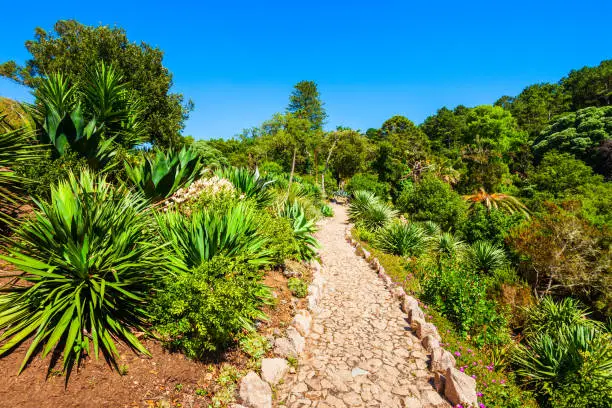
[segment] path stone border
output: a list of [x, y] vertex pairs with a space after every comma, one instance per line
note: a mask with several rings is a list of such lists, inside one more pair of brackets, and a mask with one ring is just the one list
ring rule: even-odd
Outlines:
[[277, 385], [290, 369], [288, 359], [296, 359], [305, 352], [306, 339], [312, 328], [312, 315], [319, 312], [318, 304], [325, 290], [325, 279], [322, 275], [322, 265], [315, 259], [305, 264], [312, 272], [312, 280], [308, 288], [307, 309], [297, 309], [290, 326], [287, 329], [284, 336], [276, 338], [273, 345], [273, 352], [278, 358], [264, 358], [261, 362], [261, 376], [253, 371], [248, 372], [246, 376], [242, 378], [239, 388], [239, 395], [242, 405], [236, 404], [231, 405], [232, 408], [272, 408], [272, 387]]
[[399, 300], [401, 309], [408, 315], [408, 322], [423, 346], [430, 355], [430, 369], [435, 374], [434, 384], [437, 391], [442, 395], [454, 406], [473, 407], [475, 408], [479, 406], [477, 399], [475, 379], [455, 368], [455, 357], [440, 345], [441, 338], [435, 325], [425, 321], [425, 315], [417, 299], [405, 293], [404, 289], [395, 283], [385, 270], [378, 259], [374, 256], [352, 237], [352, 225], [348, 225], [345, 230], [345, 239], [355, 249], [355, 253], [363, 258], [378, 275], [392, 295]]

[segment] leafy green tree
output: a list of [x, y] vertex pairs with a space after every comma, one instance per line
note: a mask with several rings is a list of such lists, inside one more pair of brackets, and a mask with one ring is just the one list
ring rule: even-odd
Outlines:
[[582, 161], [577, 159], [572, 155], [568, 153], [560, 153], [553, 150], [545, 154], [542, 160], [536, 168], [534, 173], [528, 179], [534, 183], [539, 191], [544, 191], [549, 192], [556, 198], [562, 197], [571, 194], [576, 193], [578, 188], [585, 185], [599, 184], [603, 182], [603, 178], [598, 175], [594, 175], [592, 169]]
[[430, 175], [426, 175], [419, 183], [411, 184], [413, 183], [406, 184], [397, 201], [396, 206], [403, 212], [409, 215], [412, 220], [419, 221], [432, 221], [438, 224], [444, 230], [454, 229], [462, 224], [467, 215], [467, 205], [459, 194], [452, 190], [448, 184]]
[[[570, 153], [594, 166], [600, 161], [597, 148], [612, 138], [612, 106], [605, 107], [591, 107], [579, 110], [559, 117], [542, 131], [540, 136], [533, 142], [533, 150], [536, 158], [542, 158], [546, 152], [555, 149], [561, 152], [566, 152]], [[612, 174], [604, 174], [609, 179]]]
[[531, 135], [535, 135], [539, 134], [553, 117], [570, 109], [570, 103], [569, 96], [559, 84], [542, 83], [528, 86], [516, 97], [503, 96], [494, 104], [508, 110], [517, 121], [520, 128], [526, 131]]
[[461, 149], [466, 123], [466, 115], [469, 109], [461, 105], [452, 110], [445, 107], [438, 110], [435, 115], [429, 116], [420, 127], [425, 133], [431, 141], [432, 150], [438, 152], [444, 152], [445, 155], [450, 155], [451, 152], [457, 152]]
[[364, 169], [368, 152], [368, 143], [366, 138], [358, 132], [353, 130], [348, 129], [346, 130], [340, 130], [337, 145], [331, 158], [333, 169], [340, 179], [345, 179], [351, 177]]
[[561, 80], [561, 84], [565, 90], [571, 97], [572, 110], [577, 110], [591, 106], [607, 106], [612, 104], [612, 60], [603, 60], [598, 67], [584, 67], [578, 70], [572, 70], [566, 77]]
[[27, 40], [26, 47], [32, 56], [23, 67], [11, 60], [0, 65], [0, 75], [12, 79], [21, 84], [37, 89], [46, 73], [59, 72], [71, 76], [74, 82], [84, 81], [92, 64], [101, 61], [114, 65], [120, 75], [125, 78], [128, 91], [142, 101], [142, 114], [146, 133], [152, 143], [166, 146], [180, 143], [179, 134], [191, 108], [191, 101], [185, 106], [182, 94], [170, 93], [172, 85], [172, 75], [162, 64], [164, 52], [145, 43], [137, 44], [128, 40], [125, 30], [117, 27], [101, 26], [86, 26], [74, 20], [60, 20], [54, 26], [54, 30], [50, 33], [41, 28], [36, 28], [34, 40]]
[[191, 150], [192, 150], [199, 156], [202, 163], [207, 166], [226, 166], [230, 164], [227, 159], [221, 151], [211, 145], [208, 141], [203, 140], [199, 140], [194, 142], [190, 146]]
[[527, 138], [525, 133], [520, 131], [516, 120], [511, 113], [498, 106], [482, 105], [471, 109], [467, 113], [465, 120], [466, 126], [463, 140], [464, 144], [471, 145], [475, 145], [487, 149], [497, 151], [504, 154], [525, 142]]

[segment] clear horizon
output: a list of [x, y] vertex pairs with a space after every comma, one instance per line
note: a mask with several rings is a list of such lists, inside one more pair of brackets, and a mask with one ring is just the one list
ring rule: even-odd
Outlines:
[[[162, 2], [107, 2], [104, 8], [73, 1], [63, 2], [63, 7], [38, 1], [29, 4], [28, 13], [23, 13], [15, 3], [3, 6], [9, 15], [17, 16], [1, 26], [0, 62], [13, 59], [22, 65], [29, 56], [24, 46], [25, 41], [33, 38], [37, 25], [50, 32], [56, 20], [73, 18], [88, 25], [116, 25], [125, 29], [131, 42], [144, 41], [165, 51], [164, 65], [174, 74], [174, 92], [180, 92], [196, 104], [183, 133], [197, 139], [230, 138], [245, 128], [257, 126], [277, 112], [284, 111], [293, 85], [303, 79], [317, 82], [328, 113], [328, 130], [341, 125], [364, 131], [397, 114], [406, 116], [417, 124], [443, 106], [491, 104], [504, 94], [515, 95], [530, 84], [557, 81], [571, 70], [612, 58], [611, 35], [607, 27], [612, 5], [610, 1], [584, 0], [578, 9], [569, 2], [541, 1], [535, 4], [522, 0], [512, 6], [475, 1], [467, 5], [444, 1], [435, 6], [388, 1], [370, 8], [366, 2], [311, 2], [308, 9], [280, 2], [268, 2], [264, 5], [237, 1], [230, 5], [183, 3], [173, 9], [162, 8]], [[21, 100], [28, 97], [30, 90], [0, 78], [0, 95]]]

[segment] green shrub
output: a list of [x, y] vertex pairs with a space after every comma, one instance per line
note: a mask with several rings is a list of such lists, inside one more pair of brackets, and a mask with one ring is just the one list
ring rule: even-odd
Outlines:
[[308, 286], [306, 282], [298, 278], [290, 278], [288, 281], [288, 287], [292, 294], [296, 297], [301, 298], [305, 298], [308, 293]]
[[240, 339], [240, 349], [245, 353], [249, 355], [252, 359], [258, 360], [263, 357], [266, 353], [271, 347], [271, 345], [267, 338], [263, 336], [256, 332], [252, 332]]
[[33, 218], [27, 221], [15, 233], [9, 256], [0, 256], [24, 272], [18, 278], [32, 284], [5, 287], [0, 299], [0, 341], [4, 342], [0, 348], [0, 354], [5, 354], [27, 338], [32, 339], [20, 370], [24, 368], [33, 354], [40, 351], [44, 357], [51, 352], [60, 353], [59, 346], [63, 346], [64, 370], [69, 372], [85, 353], [90, 355], [93, 344], [93, 354], [97, 357], [100, 350], [114, 366], [117, 355], [115, 339], [124, 341], [133, 348], [148, 355], [144, 347], [131, 331], [135, 329], [141, 330], [148, 317], [144, 310], [151, 292], [168, 269], [169, 261], [151, 236], [149, 222], [145, 214], [146, 204], [143, 199], [124, 188], [115, 188], [102, 177], [97, 178], [85, 170], [79, 176], [69, 173], [67, 180], [51, 187], [51, 202], [39, 201]]
[[487, 300], [485, 282], [483, 278], [467, 269], [454, 261], [444, 261], [437, 265], [433, 264], [424, 264], [422, 274], [422, 299], [433, 307], [455, 324], [459, 332], [464, 336], [470, 335], [475, 343], [479, 345], [488, 344], [502, 344], [509, 341], [506, 318], [497, 311], [494, 302]]
[[334, 216], [334, 212], [332, 207], [326, 204], [325, 204], [321, 206], [321, 212], [323, 216], [328, 217], [332, 217]]
[[266, 210], [262, 210], [257, 213], [257, 217], [259, 221], [258, 226], [260, 232], [267, 242], [264, 247], [270, 254], [273, 265], [281, 265], [287, 259], [296, 259], [300, 256], [300, 252], [299, 244], [294, 233], [292, 222], [288, 218], [276, 216]]
[[412, 223], [406, 224], [399, 222], [394, 222], [389, 224], [385, 227], [377, 231], [373, 242], [374, 246], [385, 252], [396, 255], [413, 257], [421, 255], [428, 248], [428, 238], [423, 229], [419, 225]]
[[398, 213], [389, 206], [383, 202], [371, 192], [361, 190], [354, 193], [349, 206], [348, 213], [350, 221], [371, 231], [374, 231], [387, 225]]
[[464, 238], [467, 242], [472, 243], [479, 241], [488, 241], [495, 245], [500, 246], [504, 246], [504, 240], [511, 228], [519, 224], [525, 218], [519, 211], [513, 214], [509, 214], [501, 210], [495, 209], [487, 210], [483, 204], [476, 204], [468, 217], [459, 228]]
[[540, 333], [553, 335], [560, 332], [566, 332], [573, 326], [581, 326], [593, 329], [599, 330], [603, 328], [600, 322], [588, 318], [589, 312], [576, 300], [568, 297], [557, 301], [553, 300], [550, 296], [545, 296], [535, 305], [526, 310], [526, 318], [524, 334], [528, 336]]
[[435, 258], [436, 260], [447, 259], [461, 259], [467, 250], [465, 243], [449, 232], [445, 232], [431, 238], [431, 253]]
[[239, 257], [217, 256], [190, 270], [183, 271], [168, 279], [165, 285], [153, 302], [152, 312], [154, 327], [168, 346], [183, 351], [189, 358], [202, 359], [208, 353], [224, 348], [236, 340], [240, 334], [254, 330], [254, 321], [267, 318], [261, 309], [264, 303], [271, 300], [270, 290], [261, 283], [262, 275], [255, 267]]
[[398, 197], [396, 205], [401, 212], [408, 214], [411, 219], [415, 221], [425, 221], [430, 220], [436, 223], [444, 230], [455, 229], [462, 224], [467, 216], [467, 205], [459, 194], [452, 190], [448, 184], [432, 176], [425, 176], [420, 182], [411, 187], [410, 185], [404, 188]]
[[354, 193], [361, 190], [370, 191], [374, 193], [378, 197], [383, 200], [389, 199], [390, 189], [389, 184], [378, 181], [378, 177], [376, 174], [368, 173], [359, 173], [352, 176], [346, 186], [346, 190], [350, 193]]

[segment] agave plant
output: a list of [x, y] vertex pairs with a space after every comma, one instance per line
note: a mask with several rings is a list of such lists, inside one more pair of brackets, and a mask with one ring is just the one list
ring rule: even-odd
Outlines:
[[257, 169], [253, 172], [245, 168], [238, 168], [231, 167], [217, 170], [215, 174], [219, 177], [230, 180], [236, 189], [247, 198], [254, 199], [259, 208], [270, 206], [274, 200], [274, 195], [270, 187], [275, 181], [261, 177]]
[[490, 273], [494, 270], [503, 266], [506, 262], [506, 257], [503, 249], [487, 241], [476, 241], [471, 247], [468, 253], [470, 264], [478, 271], [486, 273]]
[[299, 202], [294, 200], [295, 201], [287, 201], [278, 208], [277, 214], [282, 217], [288, 218], [292, 223], [294, 237], [298, 244], [298, 255], [301, 260], [311, 260], [316, 254], [316, 249], [320, 247], [318, 241], [314, 238], [313, 234], [316, 230], [315, 222], [307, 218], [303, 207]]
[[153, 156], [146, 156], [134, 166], [126, 162], [125, 165], [126, 172], [129, 180], [145, 197], [153, 202], [157, 202], [169, 197], [179, 189], [187, 186], [193, 182], [200, 174], [203, 167], [196, 152], [184, 147], [179, 151], [171, 150], [166, 152], [162, 150], [158, 150]]
[[141, 124], [141, 112], [138, 101], [130, 97], [120, 75], [110, 66], [100, 63], [91, 72], [86, 81], [76, 85], [70, 85], [70, 78], [60, 73], [54, 73], [44, 79], [36, 94], [36, 103], [27, 107], [33, 120], [39, 142], [52, 146], [52, 152], [56, 157], [65, 155], [69, 150], [87, 159], [90, 166], [99, 169], [103, 168], [114, 154], [113, 145], [117, 143], [129, 148], [143, 141], [145, 136]]
[[271, 262], [269, 251], [264, 249], [266, 241], [259, 233], [255, 216], [248, 206], [241, 204], [231, 208], [227, 212], [205, 211], [197, 212], [188, 217], [177, 211], [170, 211], [157, 214], [156, 218], [159, 232], [163, 239], [170, 244], [184, 269], [190, 269], [198, 267], [205, 262], [218, 255], [229, 257], [239, 257], [256, 266], [262, 266]]
[[5, 354], [25, 340], [31, 337], [31, 342], [19, 370], [21, 372], [35, 352], [41, 352], [43, 357], [50, 353], [63, 351], [63, 368], [69, 373], [85, 354], [90, 354], [92, 346], [97, 359], [100, 349], [107, 360], [116, 366], [115, 359], [117, 355], [116, 340], [121, 340], [144, 354], [149, 354], [131, 330], [142, 330], [147, 317], [144, 307], [151, 292], [166, 268], [166, 262], [157, 245], [150, 239], [148, 218], [144, 216], [145, 200], [123, 188], [117, 188], [85, 171], [79, 175], [69, 174], [68, 179], [52, 187], [50, 202], [37, 201], [35, 215], [16, 230], [7, 255], [0, 258], [13, 264], [20, 272], [15, 278], [18, 282], [2, 289], [0, 297], [0, 355]]
[[[31, 160], [35, 160], [39, 157], [41, 150], [36, 146], [32, 146], [30, 140], [32, 135], [26, 129], [22, 128], [10, 130], [7, 128], [6, 132], [0, 129], [0, 200], [2, 203], [2, 208], [0, 208], [0, 223], [9, 223], [12, 219], [12, 215], [23, 202], [23, 185], [28, 181], [15, 174], [12, 170], [14, 166]], [[2, 117], [0, 117], [0, 122], [2, 121]]]
[[482, 188], [481, 187], [477, 193], [463, 196], [464, 199], [472, 206], [479, 203], [484, 205], [489, 211], [493, 208], [502, 210], [512, 214], [519, 212], [529, 218], [529, 212], [526, 206], [523, 204], [516, 198], [510, 195], [501, 193], [489, 193]]
[[423, 228], [416, 224], [412, 223], [405, 224], [398, 222], [394, 222], [377, 231], [374, 241], [374, 245], [385, 252], [396, 255], [405, 256], [419, 256], [428, 248], [428, 238]]
[[362, 190], [355, 191], [351, 200], [348, 211], [350, 221], [362, 226], [371, 231], [376, 230], [385, 226], [397, 215], [397, 211], [393, 210], [390, 206], [383, 202], [371, 192]]
[[439, 235], [441, 231], [441, 230], [440, 226], [436, 223], [430, 220], [427, 220], [421, 224], [426, 234], [430, 237], [435, 237]]

